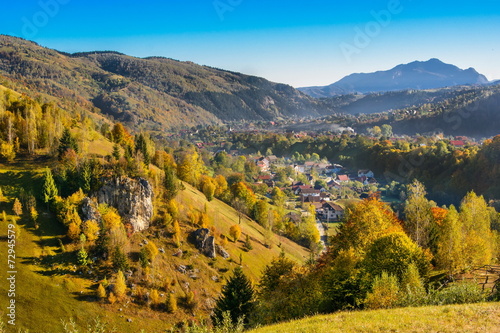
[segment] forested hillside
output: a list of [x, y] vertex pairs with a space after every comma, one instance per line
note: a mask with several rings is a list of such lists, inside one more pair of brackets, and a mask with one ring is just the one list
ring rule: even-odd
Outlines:
[[287, 85], [273, 83], [261, 78], [164, 58], [153, 57], [144, 59], [136, 58], [113, 52], [96, 52], [68, 54], [45, 48], [31, 42], [8, 36], [0, 36], [0, 73], [10, 79], [5, 84], [27, 86], [30, 90], [58, 97], [67, 103], [78, 104], [84, 109], [99, 111], [127, 124], [132, 128], [163, 130], [171, 128], [184, 128], [196, 125], [212, 124], [234, 120], [270, 120], [282, 117], [307, 116], [317, 116], [327, 114], [328, 110], [323, 104]]

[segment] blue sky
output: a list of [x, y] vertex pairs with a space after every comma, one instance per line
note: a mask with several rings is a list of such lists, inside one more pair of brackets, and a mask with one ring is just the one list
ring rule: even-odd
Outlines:
[[33, 40], [44, 46], [68, 52], [99, 50], [114, 50], [138, 57], [157, 55], [262, 76], [273, 81], [287, 83], [296, 87], [330, 84], [351, 73], [389, 69], [401, 63], [436, 58], [463, 68], [473, 67], [491, 79], [500, 79], [500, 1], [451, 1], [405, 0], [311, 1], [217, 0], [109, 1], [85, 0], [25, 0], [3, 2], [0, 32]]

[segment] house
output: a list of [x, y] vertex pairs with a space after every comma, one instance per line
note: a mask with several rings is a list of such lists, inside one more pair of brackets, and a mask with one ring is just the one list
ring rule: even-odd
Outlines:
[[344, 167], [341, 165], [337, 164], [333, 164], [333, 165], [326, 166], [325, 171], [326, 174], [331, 174], [335, 173], [336, 174], [344, 170]]
[[313, 188], [305, 188], [303, 189], [299, 188], [298, 193], [300, 195], [305, 197], [308, 196], [315, 196], [319, 197], [321, 195], [321, 191]]
[[268, 159], [264, 157], [260, 157], [262, 158], [258, 158], [255, 163], [259, 167], [261, 172], [265, 172], [264, 173], [269, 171], [270, 163]]
[[312, 186], [310, 185], [297, 185], [293, 187], [292, 188], [292, 189], [295, 195], [299, 195], [300, 194], [302, 190], [307, 189], [312, 189]]
[[272, 180], [275, 177], [272, 175], [259, 175], [257, 178], [257, 182], [264, 182]]
[[322, 206], [322, 203], [323, 199], [319, 196], [306, 196], [304, 197], [300, 197], [304, 200], [300, 200], [304, 203], [308, 203], [313, 204], [318, 207], [318, 208]]
[[278, 161], [278, 157], [274, 155], [269, 155], [271, 156], [267, 156], [267, 158], [271, 164], [279, 162]]
[[349, 182], [350, 180], [349, 176], [347, 175], [337, 175], [337, 179], [336, 177], [337, 182], [343, 183], [344, 182]]
[[453, 140], [449, 142], [451, 143], [450, 144], [454, 146], [455, 147], [461, 147], [465, 146], [465, 142], [462, 140]]
[[305, 167], [302, 165], [301, 165], [296, 164], [291, 166], [294, 170], [295, 173], [304, 173], [305, 171]]
[[358, 173], [358, 178], [366, 177], [367, 178], [372, 178], [374, 177], [374, 173], [370, 170], [359, 170]]
[[341, 219], [343, 217], [344, 213], [344, 209], [340, 206], [339, 205], [332, 202], [324, 202], [322, 206], [323, 210], [323, 218], [327, 220], [328, 221], [337, 221]]
[[313, 170], [311, 169], [315, 166], [315, 162], [309, 161], [308, 161], [304, 163], [304, 167], [306, 171], [308, 171]]
[[[309, 197], [317, 197], [319, 201], [320, 200], [321, 192], [320, 190], [316, 190], [312, 188], [310, 189], [303, 189], [299, 190], [299, 197], [301, 202], [306, 202], [305, 200]], [[307, 199], [310, 200], [312, 199]]]
[[334, 187], [338, 189], [341, 188], [341, 184], [338, 181], [334, 180], [330, 180], [327, 184], [329, 188], [330, 188]]

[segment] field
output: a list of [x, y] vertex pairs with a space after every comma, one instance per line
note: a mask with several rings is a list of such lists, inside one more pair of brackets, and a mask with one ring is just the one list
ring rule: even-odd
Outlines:
[[470, 333], [474, 332], [489, 333], [500, 332], [500, 303], [483, 303], [481, 304], [424, 307], [416, 308], [404, 308], [388, 310], [349, 312], [343, 312], [330, 315], [321, 315], [290, 322], [264, 327], [250, 331], [250, 333], [281, 333], [285, 332], [302, 333], [309, 333], [326, 332], [330, 333], [389, 332], [401, 332], [423, 333], [436, 332], [448, 333], [466, 332]]

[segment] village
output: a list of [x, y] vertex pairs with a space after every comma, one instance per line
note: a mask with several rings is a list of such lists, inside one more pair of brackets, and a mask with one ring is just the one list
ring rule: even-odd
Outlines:
[[278, 185], [277, 174], [276, 170], [285, 168], [293, 170], [294, 176], [288, 177], [286, 186], [279, 188], [288, 195], [287, 207], [289, 211], [287, 215], [288, 219], [296, 224], [300, 223], [302, 217], [308, 214], [307, 207], [311, 205], [315, 208], [317, 223], [323, 245], [328, 244], [327, 237], [335, 234], [344, 214], [346, 205], [369, 197], [370, 193], [378, 192], [380, 184], [371, 170], [358, 170], [354, 172], [338, 164], [329, 162], [325, 160], [317, 161], [306, 161], [302, 163], [291, 163], [291, 159], [280, 159], [273, 155], [262, 157], [255, 157], [254, 161], [260, 172], [259, 176], [255, 180], [254, 186], [267, 185], [268, 189], [266, 196], [270, 197], [271, 189]]

